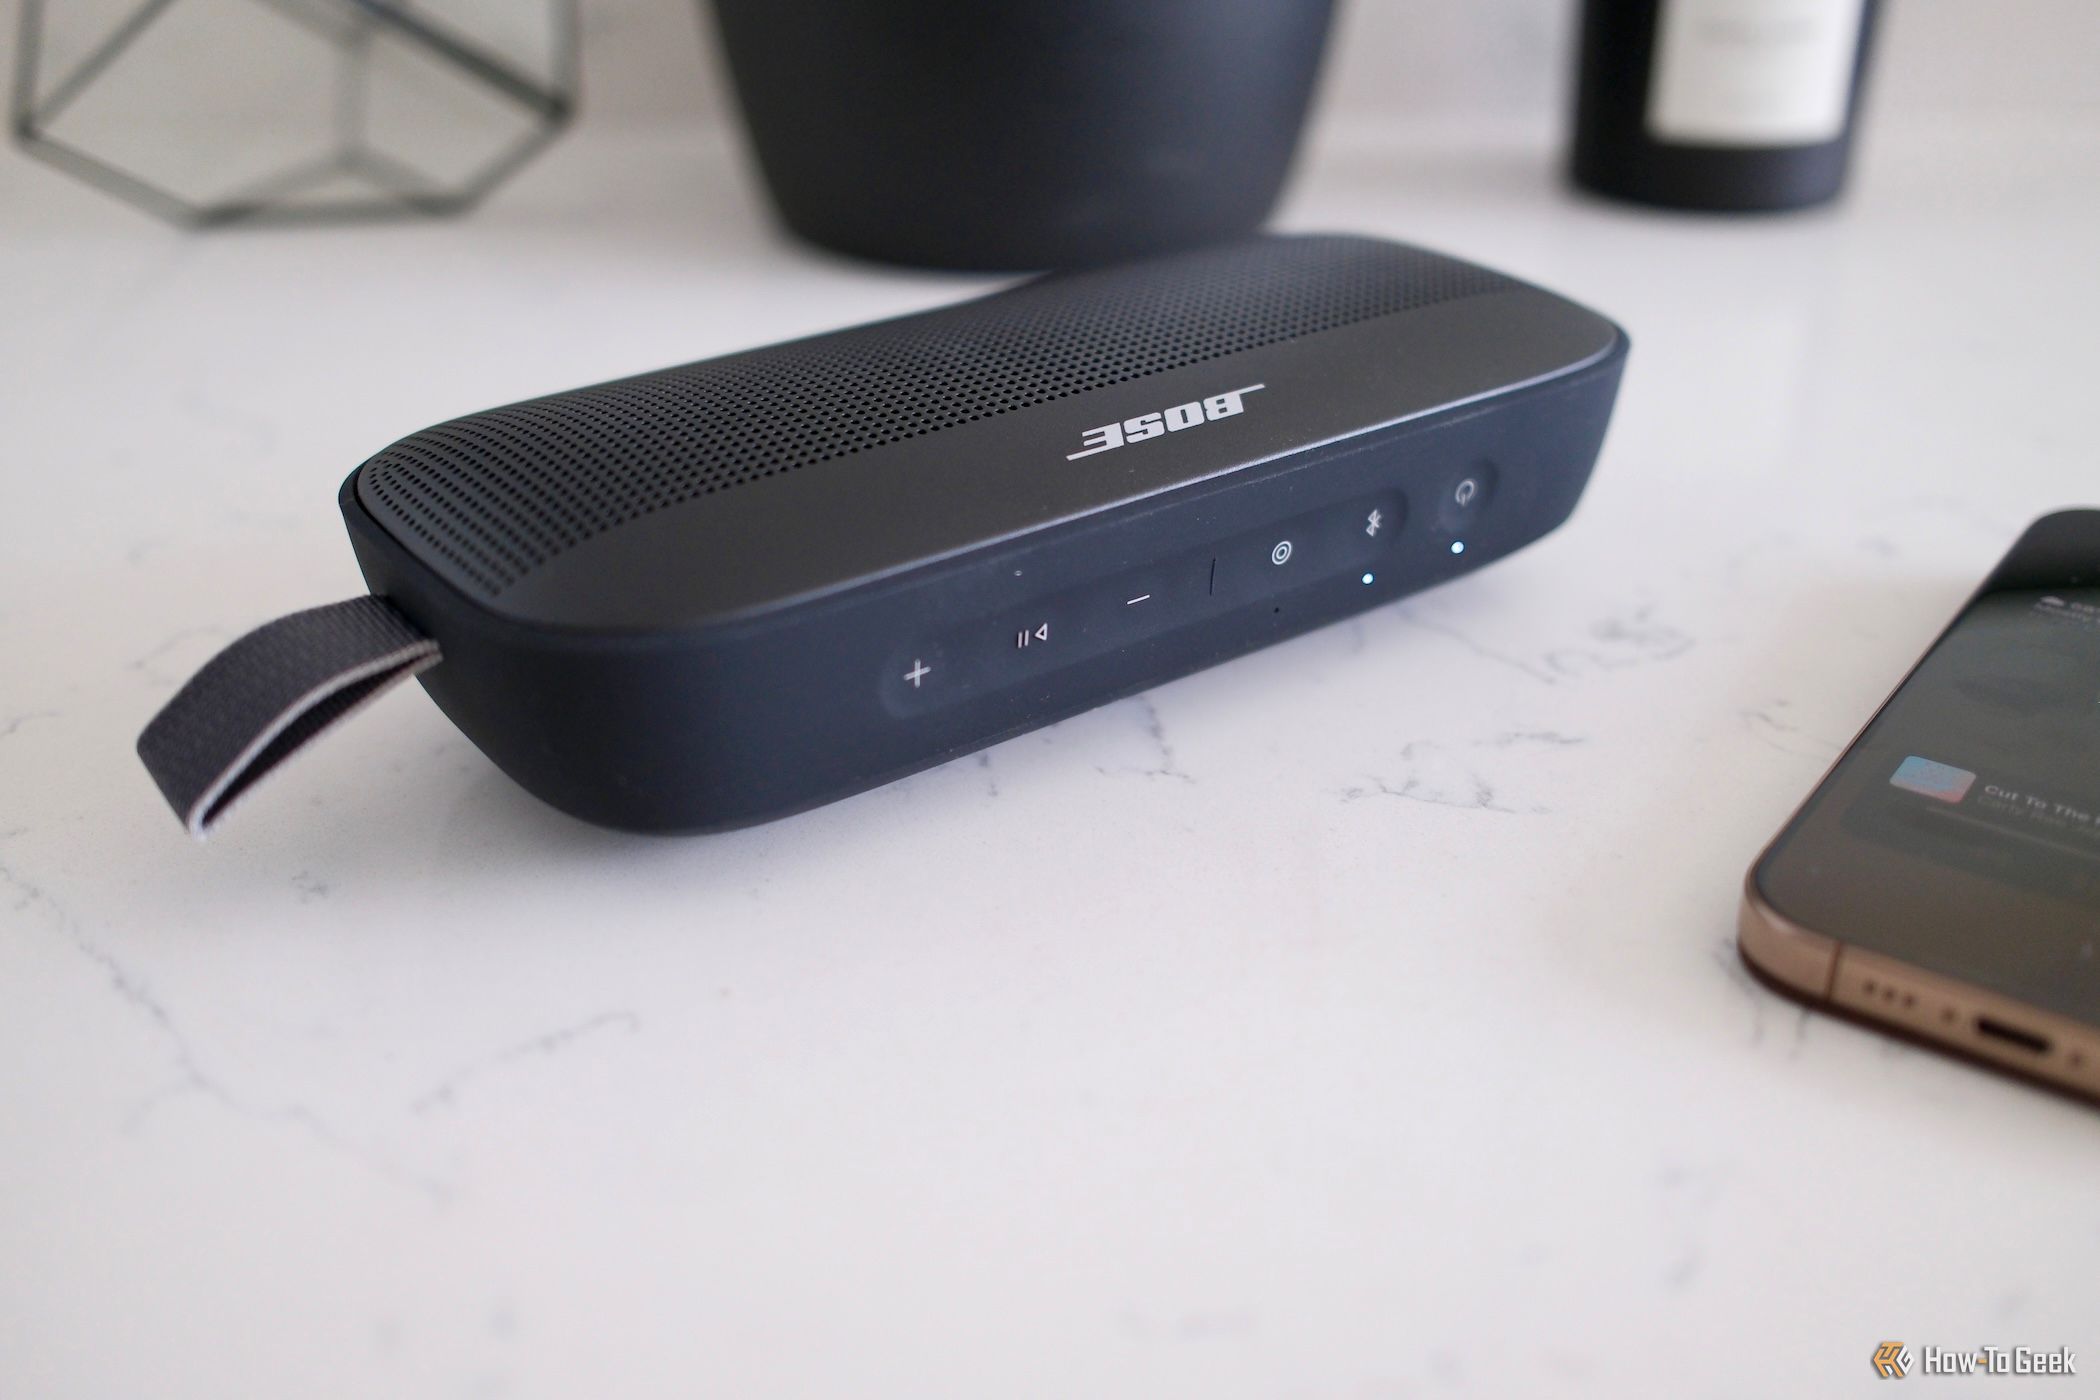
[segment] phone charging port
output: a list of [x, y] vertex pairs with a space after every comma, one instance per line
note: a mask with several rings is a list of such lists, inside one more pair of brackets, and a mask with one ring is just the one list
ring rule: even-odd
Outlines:
[[2052, 1046], [2048, 1038], [2025, 1029], [2007, 1024], [1986, 1016], [1978, 1016], [1975, 1020], [1975, 1029], [1981, 1035], [2013, 1045], [2038, 1055], [2047, 1054]]

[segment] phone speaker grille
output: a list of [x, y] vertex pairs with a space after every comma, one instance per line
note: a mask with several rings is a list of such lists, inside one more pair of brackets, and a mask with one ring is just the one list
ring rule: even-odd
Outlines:
[[492, 597], [582, 541], [666, 507], [982, 419], [1270, 344], [1508, 287], [1510, 280], [1470, 264], [1386, 242], [1339, 237], [1258, 238], [1137, 265], [1057, 275], [961, 305], [579, 389], [457, 419], [404, 438], [362, 466], [363, 497], [381, 524], [442, 554], [463, 578]]

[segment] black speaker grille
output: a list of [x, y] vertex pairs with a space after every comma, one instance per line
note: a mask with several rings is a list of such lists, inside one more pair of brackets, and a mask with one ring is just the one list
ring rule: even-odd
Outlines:
[[365, 499], [384, 525], [422, 540], [492, 597], [567, 549], [635, 518], [689, 500], [973, 421], [1249, 349], [1506, 287], [1509, 279], [1469, 264], [1388, 242], [1337, 237], [1256, 239], [1130, 266], [1060, 275], [960, 305], [550, 396], [453, 420], [401, 440], [364, 464]]

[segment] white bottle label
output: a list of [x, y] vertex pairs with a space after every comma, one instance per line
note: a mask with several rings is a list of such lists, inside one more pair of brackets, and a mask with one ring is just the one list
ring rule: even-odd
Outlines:
[[1844, 125], [1865, 0], [1661, 0], [1646, 118], [1650, 136], [1661, 141], [1722, 146], [1816, 145], [1839, 137]]

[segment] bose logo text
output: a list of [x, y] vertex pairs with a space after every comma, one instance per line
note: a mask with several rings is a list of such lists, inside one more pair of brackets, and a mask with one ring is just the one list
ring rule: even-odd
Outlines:
[[1074, 460], [1238, 414], [1244, 411], [1243, 396], [1264, 388], [1264, 384], [1253, 384], [1211, 396], [1198, 402], [1183, 403], [1163, 411], [1144, 414], [1125, 420], [1088, 429], [1083, 435], [1082, 450], [1067, 455], [1067, 460]]

